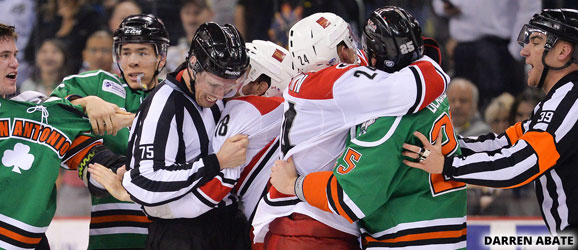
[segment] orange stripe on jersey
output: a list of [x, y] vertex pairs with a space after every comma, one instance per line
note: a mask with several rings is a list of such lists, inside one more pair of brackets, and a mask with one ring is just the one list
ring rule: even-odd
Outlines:
[[525, 185], [530, 182], [555, 165], [560, 156], [556, 148], [555, 141], [551, 134], [546, 132], [531, 131], [526, 133], [518, 139], [526, 141], [533, 148], [536, 153], [538, 158], [539, 172], [529, 178], [523, 182], [519, 184], [511, 186], [505, 188], [513, 188]]
[[[95, 146], [102, 144], [102, 142], [100, 141], [96, 141], [88, 146], [87, 146], [65, 162], [66, 165], [70, 167], [70, 169], [76, 169], [80, 164], [82, 160], [90, 150], [91, 149]], [[77, 137], [76, 137], [71, 146], [70, 149], [77, 147], [80, 144], [88, 140], [92, 139], [91, 137], [82, 135]]]
[[295, 92], [295, 89], [291, 86], [295, 84], [295, 79], [291, 82], [288, 93], [292, 96], [305, 99], [312, 99], [316, 100], [333, 99], [333, 88], [335, 81], [341, 77], [345, 73], [350, 69], [355, 67], [359, 67], [359, 65], [349, 65], [345, 67], [339, 63], [338, 65], [326, 68], [317, 72], [308, 73], [306, 78], [299, 88], [298, 92]]
[[355, 222], [350, 218], [341, 205], [341, 203], [339, 197], [338, 183], [334, 175], [329, 184], [331, 188], [331, 194], [330, 194], [338, 214], [345, 218], [351, 223]]
[[246, 96], [242, 97], [238, 97], [231, 100], [240, 100], [245, 101], [251, 104], [256, 108], [258, 109], [261, 115], [264, 115], [272, 111], [276, 108], [283, 103], [284, 99], [281, 97], [273, 97], [253, 96]]
[[232, 188], [228, 187], [222, 185], [221, 181], [216, 177], [214, 177], [214, 178], [202, 186], [200, 188], [201, 191], [212, 199], [217, 202], [220, 202], [223, 198], [229, 194]]
[[443, 93], [445, 88], [445, 83], [443, 78], [436, 70], [435, 66], [431, 62], [427, 61], [418, 61], [411, 64], [417, 66], [420, 70], [425, 82], [425, 92], [424, 99], [419, 109], [420, 110], [424, 108], [428, 105]]
[[92, 216], [90, 224], [97, 223], [120, 222], [124, 221], [137, 222], [149, 223], [151, 222], [146, 216], [132, 215], [111, 215], [109, 216], [103, 216], [93, 217]]
[[[326, 187], [330, 177], [334, 174], [330, 171], [322, 171], [308, 174], [305, 178], [303, 185], [303, 193], [305, 198], [309, 204], [313, 206], [328, 212], [332, 212], [329, 207], [328, 195], [326, 191]], [[335, 190], [337, 189], [335, 185]]]
[[505, 130], [508, 139], [511, 145], [514, 145], [523, 134], [522, 125], [522, 124], [523, 123], [519, 122], [515, 124], [506, 129], [506, 132]]
[[398, 237], [391, 239], [382, 240], [378, 240], [369, 236], [364, 237], [364, 246], [371, 242], [395, 243], [403, 242], [418, 241], [422, 240], [439, 239], [454, 238], [458, 238], [466, 235], [468, 229], [464, 228], [459, 230], [449, 231], [432, 232], [415, 234], [406, 235]]
[[28, 244], [38, 244], [41, 240], [41, 238], [40, 237], [36, 238], [28, 237], [14, 232], [5, 228], [1, 228], [0, 226], [0, 235], [3, 235], [8, 237], [16, 241]]

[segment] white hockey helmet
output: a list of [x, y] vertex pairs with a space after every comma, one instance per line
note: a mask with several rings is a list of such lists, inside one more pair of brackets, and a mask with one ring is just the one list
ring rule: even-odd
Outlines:
[[301, 72], [314, 72], [339, 63], [340, 61], [337, 51], [337, 45], [343, 41], [348, 48], [356, 49], [357, 45], [356, 40], [351, 31], [349, 24], [340, 17], [332, 13], [323, 12], [313, 14], [297, 22], [289, 31], [289, 49], [293, 58], [295, 67]]
[[245, 95], [242, 91], [242, 87], [258, 79], [263, 74], [271, 78], [271, 84], [268, 90], [265, 92], [264, 96], [280, 96], [291, 80], [297, 73], [293, 66], [291, 57], [286, 49], [269, 41], [255, 40], [250, 43], [246, 43], [247, 53], [250, 58], [250, 68], [245, 75], [239, 90], [241, 95]]

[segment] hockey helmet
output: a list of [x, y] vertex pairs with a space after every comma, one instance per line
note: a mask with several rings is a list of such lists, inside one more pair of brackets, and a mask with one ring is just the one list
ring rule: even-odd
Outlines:
[[122, 44], [131, 43], [150, 43], [154, 45], [157, 55], [166, 56], [167, 51], [169, 44], [169, 36], [164, 24], [160, 19], [150, 14], [139, 14], [137, 15], [132, 15], [124, 19], [119, 26], [119, 28], [113, 33], [114, 53], [114, 58], [118, 61], [120, 54], [120, 48]]
[[340, 17], [332, 13], [315, 13], [297, 22], [289, 31], [289, 50], [292, 56], [294, 64], [298, 71], [303, 72], [314, 72], [336, 64], [340, 62], [337, 50], [337, 46], [343, 41], [348, 48], [357, 49], [356, 37], [352, 34], [349, 24]]
[[188, 62], [191, 56], [196, 56], [197, 62], [192, 67], [195, 72], [207, 71], [225, 79], [236, 79], [242, 76], [246, 70], [249, 63], [249, 58], [247, 55], [244, 41], [238, 30], [233, 25], [227, 24], [222, 26], [212, 22], [202, 23], [197, 30], [193, 39], [188, 53], [187, 60]]
[[247, 52], [250, 58], [250, 68], [247, 72], [242, 80], [240, 88], [241, 95], [245, 95], [242, 92], [242, 87], [258, 79], [261, 75], [265, 75], [271, 79], [269, 89], [265, 92], [264, 96], [280, 96], [291, 80], [297, 73], [293, 66], [292, 59], [287, 50], [269, 41], [255, 40], [250, 43], [246, 43]]
[[538, 32], [546, 35], [546, 43], [544, 47], [548, 50], [553, 48], [556, 42], [560, 39], [569, 42], [574, 45], [574, 51], [572, 57], [572, 63], [578, 63], [578, 11], [571, 9], [546, 9], [539, 13], [535, 14], [529, 22], [529, 24], [524, 25], [518, 37], [518, 42], [522, 47], [529, 42], [530, 35], [535, 32]]
[[402, 8], [391, 6], [376, 9], [369, 17], [363, 30], [362, 41], [363, 49], [367, 54], [369, 59], [376, 58], [376, 63], [375, 67], [390, 73], [397, 71], [408, 65], [412, 62], [422, 57], [424, 52], [424, 45], [421, 36], [421, 29], [417, 20], [410, 14]]

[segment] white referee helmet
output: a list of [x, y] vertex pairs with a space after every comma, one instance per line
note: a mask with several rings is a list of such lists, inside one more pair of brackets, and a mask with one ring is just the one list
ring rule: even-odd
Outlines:
[[246, 93], [242, 93], [244, 86], [256, 80], [262, 75], [268, 76], [271, 80], [270, 85], [264, 96], [280, 96], [291, 80], [297, 73], [292, 64], [292, 59], [287, 50], [269, 41], [255, 40], [250, 43], [246, 43], [247, 53], [250, 58], [250, 67], [243, 79], [239, 91], [241, 95], [246, 95]]
[[357, 49], [357, 44], [356, 39], [352, 33], [349, 24], [340, 17], [332, 13], [315, 13], [297, 22], [289, 31], [289, 50], [293, 58], [295, 67], [301, 72], [315, 72], [340, 62], [337, 50], [337, 46], [343, 41], [348, 48]]

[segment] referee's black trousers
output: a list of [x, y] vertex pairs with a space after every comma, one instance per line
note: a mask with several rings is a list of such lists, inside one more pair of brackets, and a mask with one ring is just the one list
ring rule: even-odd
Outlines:
[[236, 204], [228, 206], [214, 209], [196, 218], [190, 219], [154, 219], [150, 225], [146, 245], [146, 249], [151, 250], [220, 250], [241, 250], [250, 249], [249, 230], [250, 227], [243, 213], [238, 209]]

